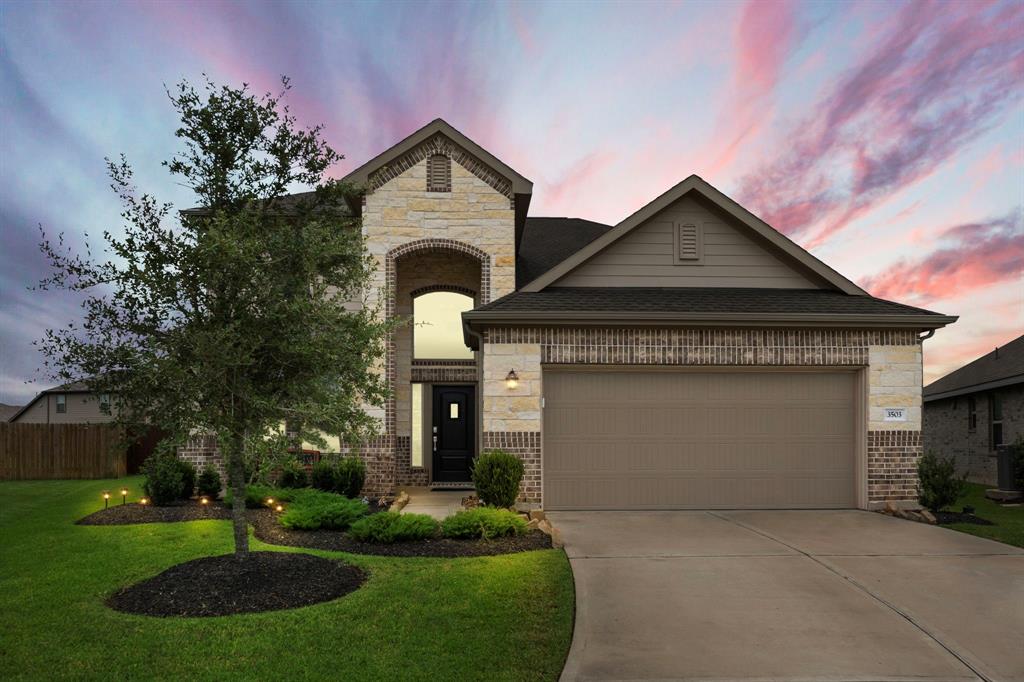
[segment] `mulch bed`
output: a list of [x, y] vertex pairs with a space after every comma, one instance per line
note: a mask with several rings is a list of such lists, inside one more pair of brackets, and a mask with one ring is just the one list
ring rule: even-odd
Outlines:
[[102, 509], [77, 521], [78, 525], [121, 525], [175, 522], [231, 518], [231, 510], [216, 501], [204, 506], [196, 501], [190, 500], [167, 506], [141, 505], [136, 503], [113, 505], [106, 509]]
[[149, 579], [118, 591], [107, 600], [107, 605], [118, 611], [160, 617], [204, 617], [269, 611], [299, 607], [333, 600], [358, 589], [367, 578], [361, 569], [345, 563], [305, 554], [278, 552], [252, 552], [247, 560], [239, 561], [232, 555], [206, 557], [176, 565]]
[[283, 528], [277, 523], [274, 513], [269, 510], [256, 510], [249, 513], [249, 521], [254, 527], [256, 537], [269, 544], [382, 556], [407, 557], [464, 557], [489, 556], [552, 548], [550, 537], [541, 531], [531, 531], [524, 535], [487, 540], [457, 540], [444, 538], [383, 544], [359, 542], [338, 531], [294, 531]]
[[995, 525], [992, 521], [979, 517], [973, 514], [967, 514], [960, 512], [939, 511], [934, 514], [939, 525], [943, 525], [957, 523], [965, 523], [979, 525]]

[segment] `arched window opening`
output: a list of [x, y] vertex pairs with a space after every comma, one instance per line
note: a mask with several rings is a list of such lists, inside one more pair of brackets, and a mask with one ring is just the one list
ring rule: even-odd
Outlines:
[[417, 359], [473, 359], [473, 352], [464, 342], [461, 313], [474, 308], [473, 298], [463, 294], [451, 292], [433, 292], [417, 296], [413, 301], [413, 357]]

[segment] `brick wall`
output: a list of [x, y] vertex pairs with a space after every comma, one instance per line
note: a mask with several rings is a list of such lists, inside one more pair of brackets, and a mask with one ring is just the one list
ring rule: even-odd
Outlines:
[[[921, 347], [913, 330], [673, 328], [657, 329], [561, 328], [494, 328], [484, 331], [483, 380], [484, 409], [483, 423], [484, 435], [519, 433], [526, 437], [541, 431], [542, 364], [725, 366], [812, 366], [867, 367], [868, 390], [868, 442], [875, 445], [868, 448], [868, 503], [877, 506], [890, 499], [912, 504], [916, 499], [916, 462], [921, 452]], [[887, 422], [884, 418], [885, 407], [904, 407], [907, 421]], [[511, 390], [505, 386], [505, 375], [513, 368], [520, 378], [518, 387]]]
[[[997, 484], [997, 459], [991, 445], [989, 391], [933, 401], [925, 403], [923, 421], [924, 449], [943, 457], [954, 457], [959, 474], [966, 473], [971, 481], [993, 486]], [[1024, 435], [1024, 384], [996, 389], [1002, 400], [1004, 442], [1011, 443]], [[977, 427], [973, 432], [968, 429], [968, 397], [974, 397], [976, 407]]]

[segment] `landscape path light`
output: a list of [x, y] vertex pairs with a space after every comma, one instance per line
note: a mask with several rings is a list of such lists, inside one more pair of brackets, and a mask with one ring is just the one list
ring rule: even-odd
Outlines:
[[121, 492], [122, 498], [122, 505], [126, 505], [126, 497], [128, 493], [128, 489], [126, 488], [122, 488], [120, 492]]
[[104, 509], [107, 509], [109, 505], [110, 494], [109, 491], [104, 491], [102, 495], [104, 502]]

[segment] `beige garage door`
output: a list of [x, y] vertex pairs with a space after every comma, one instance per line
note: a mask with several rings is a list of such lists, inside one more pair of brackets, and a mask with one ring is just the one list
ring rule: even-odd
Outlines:
[[544, 504], [550, 509], [854, 508], [855, 504], [854, 373], [630, 371], [545, 371], [544, 375], [545, 403], [543, 429]]

